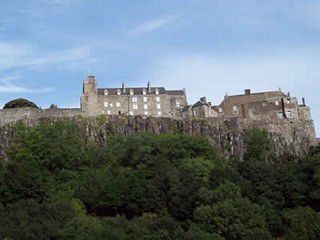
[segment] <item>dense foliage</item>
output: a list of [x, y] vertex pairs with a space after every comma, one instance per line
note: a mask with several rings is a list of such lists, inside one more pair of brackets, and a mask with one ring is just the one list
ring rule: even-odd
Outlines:
[[227, 160], [212, 149], [208, 141], [200, 137], [185, 135], [156, 135], [144, 134], [124, 137], [110, 136], [105, 145], [87, 143], [81, 137], [76, 126], [68, 122], [59, 122], [52, 124], [42, 123], [32, 128], [21, 124], [17, 125], [14, 141], [7, 153], [9, 160], [0, 166], [0, 239], [126, 239], [130, 240], [165, 239], [207, 240], [212, 239], [272, 239], [279, 237], [286, 239], [320, 239], [320, 217], [317, 212], [320, 208], [320, 147], [312, 149], [308, 155], [301, 159], [288, 158], [277, 161], [267, 132], [263, 130], [249, 130], [245, 138], [246, 152], [242, 159]]
[[9, 102], [4, 105], [3, 109], [20, 108], [27, 108], [25, 107], [34, 108], [38, 108], [36, 104], [26, 99], [20, 98], [16, 99], [15, 99]]

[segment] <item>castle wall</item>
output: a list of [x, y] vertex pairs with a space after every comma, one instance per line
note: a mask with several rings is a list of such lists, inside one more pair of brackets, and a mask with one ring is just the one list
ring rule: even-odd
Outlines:
[[83, 115], [79, 108], [61, 109], [46, 109], [26, 108], [17, 108], [13, 109], [6, 109], [0, 110], [0, 126], [2, 126], [6, 124], [14, 123], [20, 120], [23, 120], [27, 122], [31, 122], [39, 119], [46, 118], [68, 118], [80, 115]]

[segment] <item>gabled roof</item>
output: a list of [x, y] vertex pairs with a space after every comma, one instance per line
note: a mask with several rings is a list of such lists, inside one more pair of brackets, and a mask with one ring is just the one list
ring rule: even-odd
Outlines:
[[279, 90], [280, 91], [272, 91], [253, 93], [248, 94], [234, 95], [226, 96], [224, 100], [222, 101], [220, 105], [224, 102], [226, 101], [239, 102], [237, 103], [253, 102], [266, 101], [279, 98], [280, 97], [288, 97], [286, 94]]
[[205, 106], [203, 105], [208, 106], [210, 106], [207, 102], [199, 101], [192, 105], [192, 108], [195, 108], [201, 106]]

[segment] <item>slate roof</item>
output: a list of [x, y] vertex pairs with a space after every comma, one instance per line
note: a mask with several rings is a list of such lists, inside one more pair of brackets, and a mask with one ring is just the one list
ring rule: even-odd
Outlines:
[[228, 100], [232, 101], [233, 102], [243, 103], [244, 102], [256, 102], [270, 100], [275, 98], [284, 97], [288, 97], [286, 94], [281, 91], [266, 91], [268, 92], [264, 92], [252, 93], [248, 94], [234, 95], [226, 96], [222, 103]]
[[[99, 88], [97, 89], [98, 95], [104, 95], [105, 90], [109, 91], [108, 92], [108, 95], [117, 95], [117, 91], [119, 90], [121, 91], [121, 95], [129, 95], [131, 90], [133, 90], [135, 96], [136, 95], [143, 95], [143, 90], [147, 91], [147, 87], [145, 88], [136, 87], [130, 88], [132, 87], [126, 87], [126, 90], [124, 94], [122, 88]], [[150, 93], [147, 92], [147, 94], [151, 94], [149, 93], [155, 94], [156, 90], [160, 91], [159, 92], [159, 94], [178, 95], [184, 95], [184, 91], [182, 90], [167, 90], [163, 87], [151, 87], [150, 89]]]
[[192, 105], [192, 108], [195, 108], [199, 106], [208, 105], [208, 103], [200, 101], [196, 102], [196, 103]]

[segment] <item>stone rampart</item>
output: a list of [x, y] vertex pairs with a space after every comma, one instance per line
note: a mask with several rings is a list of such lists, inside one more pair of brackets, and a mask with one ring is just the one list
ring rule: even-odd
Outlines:
[[68, 118], [76, 116], [81, 115], [83, 114], [79, 108], [75, 108], [55, 109], [57, 108], [50, 109], [46, 109], [26, 108], [17, 108], [13, 109], [6, 109], [0, 110], [0, 126], [17, 122], [17, 121], [22, 120], [26, 122], [27, 123], [38, 119], [47, 118], [64, 118], [64, 117]]

